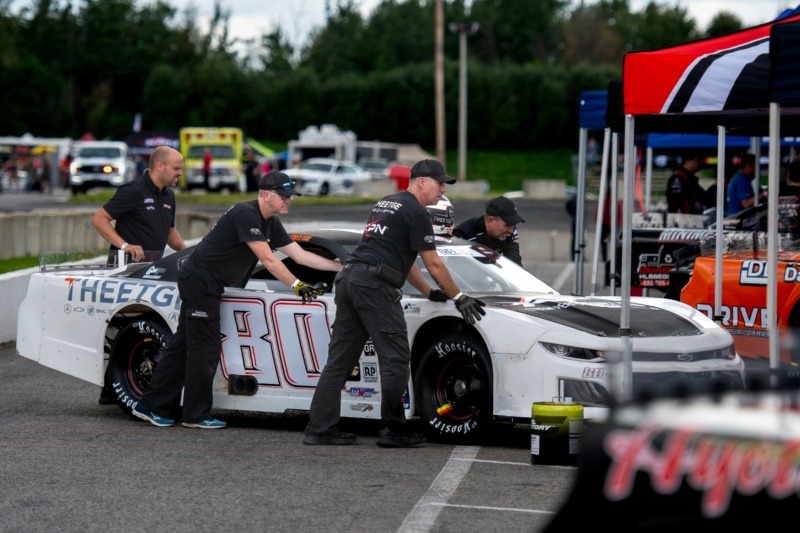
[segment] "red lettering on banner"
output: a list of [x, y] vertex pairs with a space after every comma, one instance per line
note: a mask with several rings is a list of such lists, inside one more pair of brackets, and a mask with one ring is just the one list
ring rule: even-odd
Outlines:
[[[677, 492], [684, 480], [692, 488], [702, 493], [701, 512], [707, 518], [725, 515], [734, 492], [745, 496], [756, 494], [764, 489], [772, 499], [782, 499], [800, 490], [800, 439], [777, 442], [738, 439], [734, 437], [705, 435], [693, 430], [668, 431], [661, 428], [648, 427], [631, 430], [619, 429], [610, 432], [605, 438], [604, 447], [611, 460], [604, 488], [605, 497], [612, 501], [622, 500], [630, 496], [636, 474], [641, 471], [649, 474], [654, 492], [667, 495]], [[653, 445], [655, 437], [667, 432], [661, 449]]]

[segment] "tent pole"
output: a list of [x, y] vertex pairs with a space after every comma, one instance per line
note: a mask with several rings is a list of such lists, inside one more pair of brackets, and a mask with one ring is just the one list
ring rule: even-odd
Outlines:
[[[771, 376], [771, 381], [774, 389], [778, 377], [777, 372], [780, 362], [780, 347], [777, 324], [777, 263], [778, 241], [778, 195], [774, 194], [767, 208], [768, 213], [767, 296], [767, 315], [769, 342], [769, 352]], [[771, 101], [770, 105], [769, 124], [769, 156], [768, 179], [768, 191], [775, 192], [779, 190], [780, 149], [780, 104]]]
[[645, 201], [645, 209], [646, 213], [649, 213], [651, 208], [652, 190], [652, 180], [653, 158], [653, 148], [647, 145], [646, 152], [646, 178]]
[[724, 208], [726, 191], [725, 184], [725, 160], [726, 130], [725, 126], [718, 126], [718, 152], [717, 175], [716, 221], [715, 250], [714, 313], [713, 319], [720, 325], [722, 320], [721, 312], [722, 290], [722, 269], [723, 233]]
[[[595, 296], [599, 289], [597, 281], [597, 275], [599, 260], [602, 255], [601, 248], [603, 246], [602, 239], [602, 226], [605, 215], [605, 202], [607, 190], [610, 128], [604, 128], [604, 134], [600, 186], [597, 213], [595, 224], [595, 241], [593, 258], [592, 263], [591, 286], [591, 296]], [[608, 244], [606, 244], [606, 252], [609, 253], [608, 248]]]
[[618, 142], [619, 134], [614, 132], [612, 138], [612, 156], [610, 164], [612, 180], [611, 185], [611, 193], [610, 212], [611, 216], [610, 247], [609, 253], [610, 263], [610, 295], [616, 296], [617, 253], [618, 231], [617, 223], [618, 217], [618, 201], [619, 197], [618, 184], [618, 157], [619, 151]]
[[754, 199], [754, 206], [761, 205], [760, 196], [761, 188], [760, 184], [761, 168], [760, 160], [761, 148], [760, 137], [751, 137], [750, 148], [751, 153], [755, 155], [755, 170], [753, 179], [751, 183], [755, 194]]
[[583, 261], [584, 239], [585, 226], [584, 221], [586, 177], [586, 161], [588, 132], [586, 128], [581, 128], [579, 138], [579, 160], [576, 193], [576, 202], [575, 212], [573, 217], [574, 247], [572, 251], [572, 257], [575, 263], [575, 273], [574, 294], [579, 295], [583, 295]]
[[624, 155], [624, 177], [625, 193], [623, 197], [623, 220], [622, 245], [620, 337], [623, 342], [623, 400], [628, 401], [632, 399], [633, 391], [631, 332], [630, 326], [631, 266], [632, 217], [635, 194], [635, 185], [634, 176], [635, 168], [634, 119], [633, 115], [626, 115], [625, 120]]

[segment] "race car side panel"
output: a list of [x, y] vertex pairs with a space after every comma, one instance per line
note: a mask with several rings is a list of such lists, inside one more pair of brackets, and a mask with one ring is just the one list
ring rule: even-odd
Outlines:
[[[767, 270], [766, 254], [758, 253], [741, 257], [727, 256], [723, 259], [721, 323], [733, 336], [737, 352], [742, 356], [754, 358], [768, 357], [769, 353], [766, 300]], [[690, 281], [681, 293], [681, 301], [713, 318], [714, 312], [715, 257], [701, 257], [696, 260]], [[777, 312], [777, 323], [782, 335], [788, 335], [791, 315], [800, 298], [800, 262], [779, 261], [777, 265], [777, 298], [779, 305]], [[787, 363], [791, 361], [791, 347], [788, 342], [781, 342], [781, 361]]]

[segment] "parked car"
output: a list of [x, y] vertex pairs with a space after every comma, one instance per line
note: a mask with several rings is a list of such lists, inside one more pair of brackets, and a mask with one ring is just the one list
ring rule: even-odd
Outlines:
[[69, 171], [69, 186], [74, 194], [85, 192], [92, 187], [118, 187], [131, 180], [135, 175], [135, 164], [128, 154], [128, 147], [126, 143], [113, 141], [84, 141], [75, 143], [74, 148], [75, 157], [70, 164]]
[[385, 159], [377, 159], [361, 158], [358, 162], [360, 167], [371, 174], [373, 180], [386, 180], [389, 176], [389, 161]]
[[[579, 297], [562, 295], [517, 264], [479, 244], [437, 235], [437, 250], [460, 288], [486, 303], [484, 319], [474, 324], [466, 323], [452, 302], [433, 303], [408, 284], [403, 289], [402, 301], [411, 351], [411, 380], [402, 399], [408, 417], [419, 416], [432, 437], [466, 443], [489, 428], [492, 422], [530, 423], [532, 403], [567, 397], [583, 405], [586, 419], [603, 417], [625, 377], [612, 371], [611, 361], [621, 359], [624, 343], [620, 335], [621, 298], [617, 297]], [[100, 386], [106, 375], [122, 409], [129, 413], [147, 386], [160, 355], [176, 328], [181, 304], [176, 284], [178, 268], [193, 246], [148, 264], [132, 264], [115, 269], [90, 265], [48, 268], [32, 275], [25, 299], [19, 308], [17, 348], [19, 355]], [[302, 267], [277, 252], [286, 266], [305, 283], [327, 283], [330, 291], [307, 304], [262, 267], [238, 287], [226, 287], [221, 306], [222, 353], [214, 381], [213, 400], [215, 408], [280, 413], [289, 410], [307, 410], [326, 358], [335, 311], [333, 273]], [[675, 382], [735, 389], [743, 386], [743, 362], [734, 350], [731, 335], [706, 316], [679, 302], [657, 298], [632, 298], [631, 305], [633, 389], [653, 391]], [[342, 393], [342, 417], [379, 419], [381, 387], [375, 348], [369, 340]], [[297, 244], [314, 253], [343, 262], [361, 239], [360, 231], [316, 230], [291, 236]], [[424, 276], [433, 284], [421, 261], [417, 260]]]
[[304, 161], [299, 168], [291, 168], [284, 171], [288, 176], [297, 180], [302, 194], [323, 196], [328, 195], [352, 195], [354, 191], [354, 184], [359, 181], [368, 181], [372, 179], [372, 175], [355, 163], [340, 160], [325, 158], [311, 158]]

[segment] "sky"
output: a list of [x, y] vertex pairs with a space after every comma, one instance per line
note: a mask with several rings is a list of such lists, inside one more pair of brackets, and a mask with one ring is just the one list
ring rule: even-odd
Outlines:
[[[223, 6], [231, 10], [231, 16], [229, 26], [232, 36], [255, 37], [279, 26], [287, 39], [297, 47], [304, 43], [312, 30], [323, 26], [325, 22], [325, 0], [221, 0]], [[754, 26], [771, 20], [785, 8], [800, 5], [800, 0], [793, 2], [782, 0], [657, 0], [657, 4], [685, 7], [701, 29], [705, 28], [715, 14], [722, 10], [730, 11], [739, 16], [745, 26]], [[198, 15], [209, 17], [213, 12], [214, 0], [168, 0], [175, 8], [193, 4], [198, 10]], [[366, 18], [381, 0], [354, 0]], [[638, 11], [644, 8], [651, 0], [628, 0], [631, 10]], [[335, 4], [337, 0], [330, 0], [330, 4]], [[595, 0], [584, 0], [589, 4]]]
[[[230, 37], [254, 38], [280, 27], [284, 35], [297, 49], [305, 43], [310, 32], [325, 25], [325, 0], [219, 0], [222, 7], [230, 11], [229, 27]], [[771, 20], [785, 8], [800, 5], [800, 0], [792, 2], [785, 0], [656, 0], [657, 4], [685, 7], [701, 29], [705, 28], [715, 14], [722, 10], [727, 10], [739, 16], [745, 26], [754, 26]], [[207, 29], [207, 21], [213, 13], [215, 0], [165, 0], [170, 4], [179, 9], [192, 5], [197, 9], [198, 17], [202, 29]], [[381, 0], [354, 0], [366, 18]], [[640, 12], [650, 0], [628, 0], [631, 10]], [[32, 5], [35, 0], [11, 0], [12, 8]], [[152, 0], [136, 0], [140, 4], [148, 3]], [[587, 3], [592, 3], [596, 0], [583, 0]], [[328, 0], [332, 4], [336, 4], [337, 0]]]

